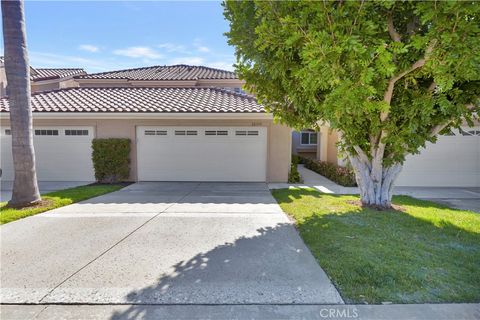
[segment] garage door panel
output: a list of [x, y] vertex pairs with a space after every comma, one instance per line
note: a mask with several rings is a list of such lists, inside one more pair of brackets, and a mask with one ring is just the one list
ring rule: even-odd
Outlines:
[[0, 162], [0, 166], [2, 170], [2, 174], [1, 179], [4, 180], [9, 181], [13, 180], [13, 164], [11, 144], [11, 136], [6, 136], [4, 133], [5, 128], [2, 128], [2, 134], [0, 138], [1, 149]]
[[[137, 131], [139, 180], [176, 181], [265, 181], [266, 167], [266, 128], [248, 128], [256, 132], [257, 136], [237, 136], [236, 131], [243, 128], [233, 128], [177, 127], [173, 128], [155, 127], [138, 127]], [[154, 131], [167, 131], [167, 136], [151, 136], [145, 135], [145, 130]], [[183, 136], [175, 135], [175, 131], [184, 131], [197, 131], [197, 136]], [[222, 131], [223, 135], [206, 135], [206, 131]]]
[[480, 136], [472, 135], [464, 135], [457, 131], [451, 136], [441, 136], [435, 144], [428, 143], [426, 148], [422, 149], [420, 154], [408, 156], [397, 182], [398, 186], [445, 186], [480, 187]]
[[[91, 156], [91, 141], [94, 136], [94, 127], [35, 127], [33, 133], [42, 133], [35, 130], [57, 130], [58, 135], [40, 135], [34, 134], [34, 146], [35, 150], [37, 178], [42, 181], [94, 181], [94, 171]], [[11, 150], [11, 136], [7, 136], [2, 134], [1, 160], [1, 164], [3, 171], [2, 180], [13, 180], [14, 176], [13, 171], [13, 162]]]

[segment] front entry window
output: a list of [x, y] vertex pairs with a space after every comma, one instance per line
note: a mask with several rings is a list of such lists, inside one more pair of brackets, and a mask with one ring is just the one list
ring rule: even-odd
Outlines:
[[304, 145], [316, 145], [317, 143], [317, 132], [308, 131], [305, 131], [301, 132], [301, 144]]

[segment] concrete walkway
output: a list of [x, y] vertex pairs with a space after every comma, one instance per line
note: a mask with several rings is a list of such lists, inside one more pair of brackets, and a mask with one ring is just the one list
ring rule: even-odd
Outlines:
[[[88, 184], [92, 182], [80, 181], [82, 182], [74, 181], [40, 181], [38, 182], [40, 193], [46, 193], [79, 186]], [[9, 201], [12, 195], [13, 181], [0, 181], [0, 201]]]
[[[406, 195], [443, 204], [453, 208], [480, 212], [480, 188], [470, 187], [395, 187], [394, 194], [401, 195]], [[307, 169], [303, 165], [299, 165], [298, 170], [304, 180], [303, 184], [269, 183], [269, 189], [274, 189], [294, 187], [308, 187], [315, 188], [324, 193], [341, 194], [359, 194], [358, 187], [343, 187], [311, 170]]]
[[116, 192], [17, 221], [1, 226], [1, 302], [11, 304], [133, 304], [132, 308], [114, 309], [124, 315], [149, 311], [146, 305], [173, 304], [343, 304], [343, 300], [304, 244], [290, 221], [277, 204], [264, 183], [136, 183]]

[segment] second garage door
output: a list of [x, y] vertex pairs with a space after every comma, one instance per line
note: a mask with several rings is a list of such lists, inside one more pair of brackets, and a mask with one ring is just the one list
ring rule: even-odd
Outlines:
[[241, 181], [250, 182], [266, 180], [267, 145], [267, 130], [263, 127], [143, 127], [137, 127], [137, 146], [138, 180], [143, 181]]
[[401, 173], [398, 178], [397, 185], [402, 186], [467, 187], [480, 187], [480, 127], [473, 128], [464, 128], [461, 130], [454, 130], [448, 135], [440, 136], [435, 144], [427, 143], [426, 149], [421, 149], [420, 154], [410, 155], [407, 158]]

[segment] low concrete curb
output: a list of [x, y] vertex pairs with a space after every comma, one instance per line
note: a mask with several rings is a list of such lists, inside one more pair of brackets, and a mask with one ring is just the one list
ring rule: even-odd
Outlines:
[[0, 316], [2, 320], [13, 319], [123, 319], [261, 319], [335, 319], [382, 320], [389, 319], [393, 320], [410, 319], [446, 320], [455, 319], [471, 320], [480, 318], [480, 304], [417, 304], [413, 305], [266, 305], [0, 305]]

